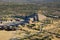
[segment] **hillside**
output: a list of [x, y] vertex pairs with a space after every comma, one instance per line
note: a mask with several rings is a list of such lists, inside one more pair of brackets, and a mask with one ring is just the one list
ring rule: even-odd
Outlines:
[[0, 15], [6, 14], [6, 15], [11, 14], [15, 15], [13, 14], [23, 14], [21, 13], [26, 14], [33, 13], [37, 11], [40, 7], [39, 5], [33, 4], [19, 4], [21, 5], [17, 4], [14, 4], [10, 5], [0, 5]]
[[44, 2], [60, 2], [60, 0], [0, 0], [2, 2], [12, 2], [23, 3], [33, 3]]
[[[58, 10], [59, 12], [60, 8], [60, 2], [59, 4], [60, 1], [58, 0], [16, 0], [18, 1], [12, 0], [0, 0], [0, 15], [4, 15], [2, 14], [7, 15], [11, 15], [22, 14], [29, 15], [33, 13], [38, 12], [40, 10], [47, 10], [50, 15], [54, 9], [55, 12], [56, 11]], [[25, 3], [27, 4], [24, 4]], [[47, 13], [46, 12], [46, 14], [47, 14]]]

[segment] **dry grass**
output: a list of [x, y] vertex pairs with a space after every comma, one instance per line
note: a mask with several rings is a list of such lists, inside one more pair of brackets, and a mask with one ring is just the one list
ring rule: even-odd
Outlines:
[[[24, 39], [27, 40], [37, 40], [35, 39], [43, 40], [41, 39], [45, 40], [44, 37], [48, 36], [47, 39], [48, 37], [51, 38], [53, 40], [59, 40], [60, 38], [57, 38], [56, 35], [51, 34], [47, 33], [50, 32], [52, 32], [60, 34], [60, 28], [58, 26], [60, 25], [58, 25], [60, 22], [55, 22], [55, 20], [53, 24], [49, 24], [45, 27], [44, 25], [43, 29], [47, 31], [49, 32], [43, 32], [41, 33], [40, 34], [39, 30], [33, 29], [34, 28], [30, 28], [27, 26], [23, 27], [23, 25], [19, 30], [13, 31], [6, 31], [2, 30], [4, 31], [0, 31], [0, 40], [9, 40], [10, 38], [19, 37], [22, 39], [26, 38]], [[35, 25], [34, 27], [36, 28]], [[49, 40], [48, 38], [47, 40]]]

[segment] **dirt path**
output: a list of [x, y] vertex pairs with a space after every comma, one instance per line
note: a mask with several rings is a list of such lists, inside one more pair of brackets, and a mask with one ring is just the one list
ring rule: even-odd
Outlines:
[[8, 40], [14, 36], [14, 35], [13, 31], [0, 31], [0, 40]]

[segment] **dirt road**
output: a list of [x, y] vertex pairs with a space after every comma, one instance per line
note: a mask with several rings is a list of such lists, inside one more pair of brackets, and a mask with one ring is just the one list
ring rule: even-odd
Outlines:
[[0, 40], [8, 40], [14, 36], [14, 31], [6, 31], [2, 30], [4, 31], [0, 31]]

